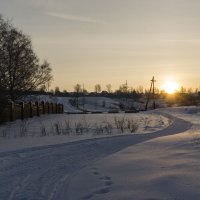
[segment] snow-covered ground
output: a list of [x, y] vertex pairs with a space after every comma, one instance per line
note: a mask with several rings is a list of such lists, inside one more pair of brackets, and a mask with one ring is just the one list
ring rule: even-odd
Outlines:
[[[57, 135], [38, 137], [38, 134], [28, 134], [24, 137], [13, 138], [13, 134], [9, 133], [9, 137], [1, 138], [0, 169], [0, 199], [5, 200], [55, 200], [101, 200], [111, 199], [120, 200], [198, 200], [200, 195], [200, 177], [199, 173], [200, 167], [200, 125], [199, 108], [193, 107], [186, 107], [182, 108], [170, 108], [160, 109], [150, 112], [138, 114], [125, 115], [127, 121], [133, 120], [138, 126], [137, 132], [131, 133], [128, 129], [122, 134], [119, 129], [112, 128], [112, 133], [102, 132], [94, 134], [91, 124], [88, 132], [78, 135], [73, 132], [69, 135]], [[92, 124], [95, 122], [104, 127], [106, 122], [113, 123], [114, 127], [113, 117], [120, 121], [124, 118], [124, 114], [112, 115], [109, 114], [105, 115], [51, 115], [38, 118], [47, 127], [50, 120], [62, 123], [62, 119], [69, 116], [72, 121], [85, 121], [84, 116]], [[29, 139], [33, 144], [31, 148], [24, 148]], [[21, 148], [12, 142], [23, 140]], [[35, 141], [50, 140], [43, 143], [38, 146]], [[13, 129], [14, 123], [7, 128]], [[32, 133], [37, 132], [37, 128], [34, 128]], [[58, 142], [56, 139], [60, 137], [62, 141]], [[7, 147], [11, 145], [15, 146], [12, 149]], [[31, 129], [25, 133], [31, 133]], [[34, 117], [33, 121], [38, 121]], [[70, 137], [75, 137], [71, 141]], [[51, 129], [48, 129], [48, 134]], [[152, 122], [145, 122], [148, 120]]]
[[171, 122], [171, 120], [159, 114], [145, 113], [130, 114], [120, 113], [115, 114], [59, 114], [45, 115], [22, 121], [20, 120], [4, 125], [0, 127], [0, 152], [4, 151], [22, 149], [29, 147], [32, 147], [65, 143], [84, 139], [104, 137], [121, 135], [130, 134], [145, 134], [157, 131], [162, 129], [168, 126]]

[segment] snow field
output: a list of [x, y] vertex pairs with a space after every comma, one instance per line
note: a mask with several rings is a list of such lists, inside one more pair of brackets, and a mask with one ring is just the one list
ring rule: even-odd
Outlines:
[[[75, 200], [82, 199], [86, 199], [91, 197], [95, 197], [94, 200], [99, 194], [103, 199], [105, 194], [111, 191], [113, 183], [113, 180], [109, 180], [109, 174], [99, 174], [102, 171], [93, 169], [92, 173], [100, 179], [104, 183], [107, 185], [105, 187], [95, 188], [94, 192], [92, 187], [86, 191], [86, 194], [81, 192], [84, 187], [89, 183], [88, 180], [76, 184], [76, 188], [73, 188], [73, 181], [76, 180], [78, 174], [88, 167], [93, 165], [93, 163], [119, 151], [129, 146], [134, 145], [159, 136], [169, 134], [173, 134], [187, 129], [188, 128], [187, 124], [183, 124], [181, 120], [174, 119], [173, 123], [167, 128], [154, 133], [142, 134], [133, 134], [110, 137], [96, 138], [65, 144], [50, 145], [14, 151], [0, 152], [0, 184], [1, 188], [0, 193], [0, 199], [18, 200], [27, 199], [31, 199], [44, 200], [48, 199], [52, 200], [60, 199], [58, 200], [71, 199]], [[77, 197], [78, 194], [85, 195], [81, 198]], [[94, 181], [93, 186], [97, 185]], [[42, 137], [46, 139], [50, 137]], [[75, 193], [73, 196], [71, 192]]]
[[[82, 200], [86, 199], [93, 200], [109, 199], [122, 200], [130, 200], [134, 199], [141, 200], [198, 200], [200, 193], [199, 189], [200, 185], [200, 177], [199, 173], [200, 159], [200, 138], [199, 140], [200, 127], [197, 121], [198, 116], [188, 114], [183, 111], [177, 114], [182, 118], [187, 119], [187, 121], [181, 120], [183, 119], [174, 118], [174, 123], [170, 125], [167, 129], [160, 131], [158, 135], [162, 136], [133, 145], [123, 150], [108, 156], [79, 171], [73, 178], [68, 186], [68, 200]], [[173, 109], [164, 111], [173, 114]], [[75, 188], [80, 192], [75, 193]], [[198, 134], [197, 138], [193, 136]], [[178, 113], [175, 111], [174, 116]], [[80, 183], [88, 183], [83, 185]], [[171, 135], [166, 135], [167, 133]]]
[[51, 144], [71, 142], [72, 141], [97, 137], [101, 137], [124, 134], [145, 134], [159, 130], [164, 128], [168, 126], [171, 122], [169, 119], [160, 115], [152, 114], [126, 114], [122, 113], [120, 114], [73, 114], [69, 115], [65, 114], [50, 115], [46, 115], [22, 121], [20, 120], [10, 123], [0, 127], [0, 151], [8, 149], [12, 150], [22, 148]]
[[[31, 119], [36, 123], [27, 133], [31, 132], [30, 130], [37, 130], [38, 121], [42, 122], [48, 127], [49, 120], [57, 122], [65, 122], [66, 118], [70, 117], [71, 127], [75, 128], [75, 122], [90, 122], [90, 131], [76, 134], [75, 129], [68, 135], [56, 135], [56, 128], [53, 129], [54, 134], [51, 134], [47, 137], [43, 137], [39, 134], [32, 135], [28, 134], [22, 137], [13, 138], [12, 133], [9, 137], [0, 139], [0, 145], [1, 149], [0, 156], [0, 199], [19, 200], [27, 200], [31, 199], [38, 200], [100, 200], [104, 199], [127, 200], [199, 200], [200, 192], [199, 190], [200, 182], [199, 168], [200, 164], [200, 135], [200, 126], [198, 112], [192, 111], [188, 108], [172, 108], [168, 109], [159, 109], [154, 111], [134, 114], [112, 114], [78, 115], [52, 115]], [[114, 128], [112, 134], [104, 132], [100, 134], [92, 132], [92, 127], [98, 121], [103, 127], [105, 121], [112, 124]], [[137, 132], [132, 133], [126, 127], [123, 133], [117, 125], [116, 121], [131, 121], [132, 119], [138, 126]], [[17, 127], [18, 121], [10, 125], [10, 131], [12, 125]], [[49, 128], [50, 133], [53, 131]], [[27, 149], [24, 147], [32, 147]]]

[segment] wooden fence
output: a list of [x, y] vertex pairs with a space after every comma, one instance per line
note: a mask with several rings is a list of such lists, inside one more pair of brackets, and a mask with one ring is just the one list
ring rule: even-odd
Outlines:
[[1, 112], [0, 118], [0, 122], [4, 122], [13, 121], [19, 119], [23, 120], [27, 118], [31, 118], [34, 116], [39, 116], [43, 114], [62, 114], [64, 111], [63, 104], [52, 103], [46, 102], [38, 102], [32, 103], [34, 102], [24, 103], [16, 103], [12, 102], [8, 105], [6, 106], [2, 114]]

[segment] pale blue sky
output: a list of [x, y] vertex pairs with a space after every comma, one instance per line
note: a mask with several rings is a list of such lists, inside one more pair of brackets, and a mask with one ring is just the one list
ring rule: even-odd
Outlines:
[[37, 54], [41, 60], [46, 59], [52, 64], [54, 77], [54, 81], [52, 87], [58, 86], [62, 89], [73, 90], [73, 86], [77, 83], [83, 83], [87, 89], [93, 90], [95, 84], [100, 83], [103, 88], [106, 84], [111, 83], [114, 89], [127, 80], [130, 86], [135, 87], [142, 85], [147, 87], [152, 76], [156, 76], [158, 86], [162, 85], [165, 80], [171, 78], [186, 87], [200, 87], [200, 0], [0, 0], [0, 12], [6, 18], [11, 19], [15, 25], [31, 36], [34, 48]]

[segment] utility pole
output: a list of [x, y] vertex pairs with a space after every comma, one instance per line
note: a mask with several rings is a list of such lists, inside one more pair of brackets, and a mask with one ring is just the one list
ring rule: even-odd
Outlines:
[[83, 111], [84, 109], [85, 99], [84, 86], [84, 82], [83, 85], [83, 102], [82, 100], [83, 104]]
[[153, 109], [157, 108], [156, 107], [155, 102], [155, 84], [156, 80], [154, 79], [154, 75], [153, 78], [151, 81], [152, 81], [153, 89]]
[[127, 103], [127, 98], [128, 88], [128, 84], [127, 79], [125, 85], [126, 95], [125, 93], [126, 97], [125, 99]]
[[155, 85], [156, 79], [155, 81], [154, 75], [151, 81], [151, 84], [149, 92], [147, 99], [146, 106], [145, 105], [145, 110], [147, 110], [149, 101], [151, 96], [151, 92], [152, 92], [152, 96], [153, 104], [152, 106], [154, 110], [156, 108], [155, 101]]

